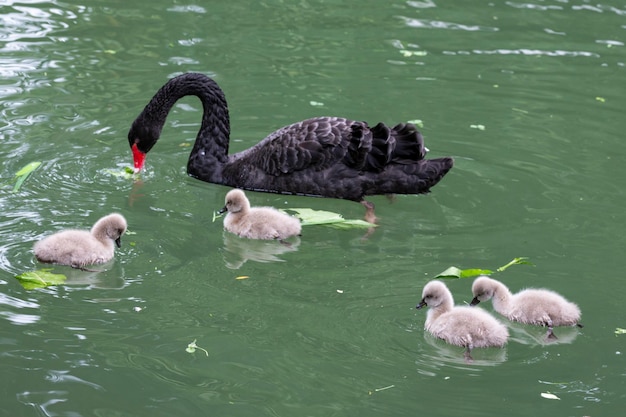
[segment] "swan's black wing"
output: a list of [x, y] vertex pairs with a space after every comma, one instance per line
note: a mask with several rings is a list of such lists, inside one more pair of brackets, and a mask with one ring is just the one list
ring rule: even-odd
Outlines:
[[298, 122], [275, 131], [255, 146], [237, 155], [235, 164], [253, 166], [268, 175], [279, 176], [305, 170], [322, 171], [338, 165], [357, 171], [370, 172], [381, 172], [389, 163], [410, 164], [424, 158], [425, 152], [422, 137], [412, 124], [402, 124], [390, 128], [381, 123], [371, 128], [364, 122], [359, 122], [337, 117], [319, 117]]

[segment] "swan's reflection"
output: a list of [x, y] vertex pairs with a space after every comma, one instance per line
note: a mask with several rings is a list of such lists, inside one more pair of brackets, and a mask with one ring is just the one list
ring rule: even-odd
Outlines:
[[435, 337], [424, 330], [424, 341], [430, 346], [422, 354], [422, 358], [417, 361], [426, 367], [434, 367], [438, 369], [446, 365], [457, 365], [463, 368], [471, 367], [476, 365], [481, 366], [494, 366], [505, 362], [507, 358], [506, 348], [488, 347], [490, 348], [473, 348], [472, 353], [473, 362], [468, 363], [464, 356], [464, 348], [462, 347], [449, 344], [442, 340]]
[[578, 336], [580, 329], [575, 326], [562, 326], [554, 327], [554, 334], [557, 338], [547, 338], [547, 327], [528, 325], [512, 322], [508, 322], [507, 326], [510, 332], [510, 341], [514, 341], [521, 344], [528, 345], [542, 345], [571, 344]]
[[41, 264], [46, 266], [42, 269], [50, 269], [53, 274], [61, 274], [66, 277], [65, 281], [57, 286], [84, 287], [87, 289], [95, 288], [102, 289], [121, 289], [126, 287], [127, 283], [123, 276], [123, 272], [119, 270], [120, 268], [115, 266], [115, 261], [114, 259], [105, 263], [96, 265], [89, 265], [89, 268], [82, 269], [61, 265], [47, 266], [51, 264]]
[[282, 242], [273, 240], [272, 241], [251, 239], [242, 238], [229, 232], [223, 232], [224, 246], [223, 256], [226, 266], [231, 269], [238, 269], [245, 264], [248, 260], [262, 263], [275, 262], [285, 262], [279, 256], [289, 252], [293, 252], [297, 251], [300, 244], [300, 237], [294, 237]]
[[65, 270], [63, 273], [67, 278], [63, 285], [78, 286], [86, 286], [90, 288], [109, 289], [123, 289], [126, 285], [126, 283], [122, 276], [116, 274], [106, 273], [108, 271], [86, 271], [73, 269], [71, 270]]

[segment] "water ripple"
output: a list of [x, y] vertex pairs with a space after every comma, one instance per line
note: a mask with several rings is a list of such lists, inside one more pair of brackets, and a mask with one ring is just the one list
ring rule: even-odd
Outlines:
[[398, 16], [398, 18], [404, 21], [405, 25], [414, 28], [439, 29], [456, 30], [461, 30], [474, 32], [478, 31], [491, 32], [499, 31], [499, 28], [490, 26], [474, 25], [470, 25], [443, 21], [411, 18], [403, 16]]
[[500, 49], [484, 50], [475, 49], [475, 50], [444, 51], [443, 54], [448, 55], [467, 55], [471, 54], [482, 55], [518, 55], [539, 56], [562, 57], [589, 57], [598, 58], [601, 56], [596, 53], [585, 51], [548, 50], [522, 48], [516, 49], [506, 49], [498, 48]]

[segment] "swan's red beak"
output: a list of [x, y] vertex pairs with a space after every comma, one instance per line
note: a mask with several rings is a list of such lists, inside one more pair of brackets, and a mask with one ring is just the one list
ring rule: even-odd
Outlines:
[[139, 172], [143, 167], [145, 162], [146, 154], [138, 149], [137, 144], [133, 144], [131, 148], [132, 149], [134, 164], [134, 168], [135, 172]]

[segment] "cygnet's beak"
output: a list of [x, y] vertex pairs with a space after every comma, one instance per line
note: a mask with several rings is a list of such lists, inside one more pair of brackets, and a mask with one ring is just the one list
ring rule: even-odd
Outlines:
[[122, 236], [118, 237], [115, 241], [117, 247], [120, 248], [121, 246], [121, 237]]
[[416, 309], [420, 309], [426, 306], [427, 306], [427, 304], [423, 298], [418, 305], [417, 304]]
[[217, 213], [219, 214], [223, 214], [223, 213], [227, 212], [227, 206], [225, 206], [219, 210], [218, 211]]
[[480, 303], [480, 299], [479, 301], [478, 297], [474, 297], [472, 301], [471, 301], [469, 305], [472, 306], [474, 306]]

